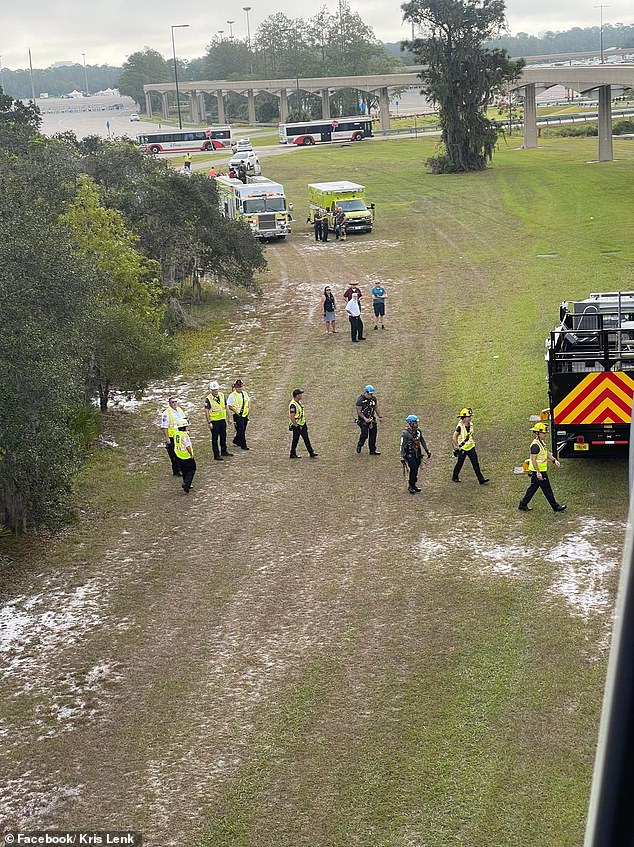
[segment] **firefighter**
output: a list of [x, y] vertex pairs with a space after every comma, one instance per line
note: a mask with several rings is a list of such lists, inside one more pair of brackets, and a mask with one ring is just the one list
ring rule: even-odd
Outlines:
[[188, 420], [184, 419], [179, 421], [177, 430], [174, 437], [174, 449], [175, 453], [178, 458], [183, 479], [182, 488], [185, 494], [189, 494], [196, 470], [196, 466], [191, 439], [187, 430], [188, 424]]
[[297, 387], [292, 393], [292, 399], [289, 404], [289, 429], [292, 433], [292, 442], [290, 452], [290, 459], [300, 459], [296, 451], [301, 436], [309, 454], [310, 458], [316, 458], [318, 454], [314, 450], [311, 444], [308, 433], [303, 402], [303, 389]]
[[356, 403], [357, 423], [361, 430], [356, 450], [359, 455], [365, 442], [368, 439], [369, 447], [369, 454], [377, 456], [382, 454], [376, 450], [377, 430], [377, 419], [382, 420], [379, 409], [374, 387], [371, 385], [366, 385], [363, 392], [358, 399]]
[[531, 511], [529, 503], [540, 487], [543, 493], [554, 512], [564, 512], [568, 506], [557, 503], [547, 474], [548, 462], [552, 462], [559, 468], [560, 462], [553, 454], [549, 452], [544, 442], [548, 431], [545, 423], [536, 423], [530, 431], [535, 435], [530, 447], [529, 465], [530, 483], [528, 488], [518, 507], [519, 511]]
[[184, 159], [184, 169], [187, 171], [191, 171], [192, 157], [190, 153], [189, 152], [185, 154]]
[[171, 396], [168, 400], [168, 405], [163, 411], [161, 417], [161, 429], [163, 434], [165, 446], [170, 460], [174, 477], [181, 475], [179, 463], [174, 451], [174, 436], [177, 430], [180, 420], [187, 419], [183, 409], [179, 406], [177, 398]]
[[244, 389], [244, 385], [240, 378], [233, 383], [233, 390], [227, 399], [227, 406], [232, 413], [235, 427], [235, 436], [232, 442], [244, 450], [250, 450], [246, 442], [246, 431], [249, 420], [250, 402], [248, 393]]
[[403, 470], [405, 474], [405, 466], [409, 467], [409, 471], [408, 490], [410, 494], [416, 494], [422, 490], [416, 485], [420, 466], [422, 461], [423, 451], [426, 453], [428, 459], [431, 458], [431, 453], [428, 448], [419, 426], [419, 418], [412, 414], [406, 418], [406, 426], [401, 436], [400, 449], [401, 461], [403, 465]]
[[452, 477], [452, 481], [456, 483], [460, 482], [459, 475], [467, 456], [469, 459], [480, 485], [488, 484], [489, 479], [484, 477], [481, 471], [477, 454], [475, 449], [474, 434], [474, 428], [471, 419], [473, 409], [464, 407], [458, 414], [459, 422], [452, 435], [454, 447], [453, 455], [457, 458]]
[[209, 427], [211, 431], [211, 440], [214, 460], [218, 461], [223, 460], [223, 457], [231, 457], [233, 454], [227, 451], [226, 435], [227, 431], [226, 412], [226, 403], [224, 395], [220, 390], [219, 382], [213, 381], [209, 383], [210, 392], [205, 401], [205, 416]]

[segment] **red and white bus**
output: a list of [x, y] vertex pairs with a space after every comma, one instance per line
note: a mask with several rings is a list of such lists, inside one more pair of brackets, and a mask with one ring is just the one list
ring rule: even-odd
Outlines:
[[155, 154], [166, 152], [173, 153], [216, 150], [231, 146], [231, 130], [230, 126], [209, 127], [204, 130], [172, 130], [138, 134], [137, 142], [143, 151]]
[[330, 119], [305, 121], [293, 123], [284, 123], [279, 125], [279, 142], [283, 144], [310, 145], [317, 143], [337, 141], [360, 141], [373, 135], [371, 118], [359, 117], [343, 117]]

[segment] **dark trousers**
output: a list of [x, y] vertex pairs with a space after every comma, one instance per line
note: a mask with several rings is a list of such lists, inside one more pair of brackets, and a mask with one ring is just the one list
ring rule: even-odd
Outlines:
[[314, 451], [311, 444], [308, 433], [307, 425], [306, 424], [292, 427], [292, 441], [290, 453], [291, 456], [296, 455], [296, 450], [301, 436], [303, 440], [309, 455], [313, 455]]
[[196, 470], [196, 463], [194, 458], [180, 459], [178, 459], [183, 480], [183, 488], [190, 490]]
[[541, 480], [537, 478], [537, 474], [531, 471], [530, 476], [530, 484], [524, 496], [520, 502], [520, 506], [527, 506], [540, 487], [544, 495], [552, 508], [556, 509], [558, 505], [551, 486], [547, 472], [541, 472], [542, 476]]
[[172, 471], [175, 476], [179, 476], [181, 473], [178, 457], [176, 455], [174, 449], [174, 441], [173, 437], [170, 437], [168, 442], [166, 442], [166, 448], [172, 467]]
[[322, 229], [321, 222], [317, 221], [314, 222], [314, 227], [315, 239], [316, 241], [321, 240], [322, 240]]
[[351, 338], [353, 342], [355, 342], [363, 338], [363, 323], [360, 316], [356, 317], [349, 315], [349, 319], [351, 328]]
[[227, 447], [226, 438], [227, 428], [226, 419], [212, 420], [211, 439], [212, 447], [214, 458], [219, 458], [222, 452], [223, 455], [227, 453]]
[[238, 447], [246, 447], [246, 431], [248, 423], [248, 417], [243, 417], [234, 413], [233, 418], [236, 432], [233, 441]]
[[362, 420], [359, 424], [360, 430], [360, 435], [357, 447], [359, 451], [368, 439], [369, 445], [369, 452], [372, 453], [376, 452], [377, 430], [376, 422], [374, 420], [370, 426]]
[[406, 461], [409, 468], [409, 487], [412, 488], [416, 486], [419, 470], [421, 464], [422, 458], [413, 455], [406, 457]]
[[327, 243], [328, 239], [329, 226], [327, 217], [322, 221], [321, 230], [321, 240]]
[[483, 481], [484, 477], [481, 471], [475, 447], [469, 450], [460, 450], [453, 473], [453, 479], [458, 480], [460, 472], [467, 457], [469, 458], [476, 476], [479, 482]]

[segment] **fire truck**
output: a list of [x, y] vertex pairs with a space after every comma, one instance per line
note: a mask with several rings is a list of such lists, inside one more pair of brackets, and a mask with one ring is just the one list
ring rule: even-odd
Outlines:
[[292, 204], [287, 204], [283, 186], [261, 176], [247, 177], [247, 183], [243, 184], [239, 179], [221, 176], [216, 178], [221, 212], [227, 218], [246, 221], [254, 236], [262, 240], [283, 239], [290, 234], [292, 217], [291, 212]]
[[634, 292], [592, 293], [586, 300], [563, 302], [560, 307], [560, 323], [546, 341], [546, 354], [553, 453], [563, 456], [591, 456], [628, 450], [634, 391]]

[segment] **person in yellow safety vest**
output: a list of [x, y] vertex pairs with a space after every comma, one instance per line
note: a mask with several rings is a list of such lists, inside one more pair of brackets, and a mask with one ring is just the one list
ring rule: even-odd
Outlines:
[[548, 462], [552, 462], [559, 468], [560, 462], [553, 454], [549, 452], [544, 442], [548, 431], [545, 423], [536, 423], [531, 430], [535, 435], [530, 447], [529, 465], [530, 483], [528, 488], [518, 507], [519, 511], [531, 511], [529, 503], [540, 487], [554, 512], [564, 512], [568, 506], [558, 503], [554, 495], [547, 473]]
[[205, 401], [205, 416], [211, 432], [211, 440], [214, 460], [220, 461], [225, 457], [231, 457], [233, 454], [227, 451], [226, 436], [227, 431], [226, 416], [226, 403], [224, 395], [220, 390], [219, 382], [213, 381], [209, 383], [210, 392]]
[[168, 406], [163, 410], [160, 424], [167, 452], [171, 463], [174, 476], [180, 476], [181, 474], [179, 463], [174, 451], [174, 436], [180, 420], [187, 419], [183, 410], [178, 404], [177, 398], [170, 397], [168, 401]]
[[189, 152], [185, 154], [184, 159], [184, 167], [186, 171], [190, 171], [191, 170], [192, 158], [191, 154]]
[[289, 459], [300, 459], [296, 451], [301, 436], [309, 454], [310, 458], [315, 458], [319, 455], [314, 451], [309, 438], [305, 415], [305, 411], [303, 403], [303, 389], [297, 387], [292, 393], [292, 399], [289, 404], [289, 429], [292, 433], [292, 441]]
[[185, 419], [180, 421], [174, 437], [174, 449], [179, 462], [183, 479], [182, 486], [184, 493], [188, 494], [193, 485], [192, 484], [196, 470], [196, 466], [191, 439], [187, 430], [188, 425], [188, 421]]
[[235, 436], [232, 441], [243, 450], [249, 450], [246, 441], [246, 431], [249, 419], [250, 402], [248, 393], [244, 389], [244, 385], [240, 378], [233, 383], [233, 390], [227, 399], [227, 406], [233, 415], [235, 430]]
[[489, 483], [489, 479], [484, 477], [480, 468], [479, 461], [475, 448], [474, 435], [474, 428], [471, 419], [473, 409], [464, 407], [458, 414], [459, 422], [452, 435], [454, 447], [453, 454], [457, 460], [453, 472], [452, 481], [456, 483], [460, 483], [459, 474], [467, 457], [469, 458], [479, 483], [482, 485]]

